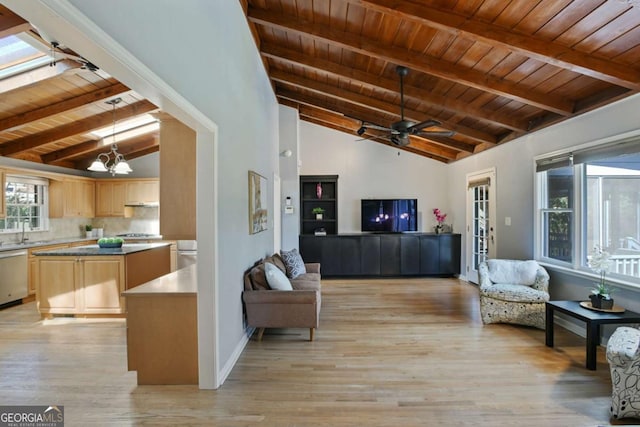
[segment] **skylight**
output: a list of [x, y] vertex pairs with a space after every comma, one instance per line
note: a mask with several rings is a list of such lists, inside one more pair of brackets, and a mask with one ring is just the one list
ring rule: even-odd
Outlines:
[[40, 67], [49, 63], [51, 60], [49, 56], [29, 43], [25, 41], [19, 36], [12, 35], [0, 39], [0, 79], [2, 79]]
[[[142, 134], [151, 132], [159, 129], [159, 124], [156, 118], [155, 118], [149, 114], [144, 114], [133, 118], [116, 123], [115, 128], [116, 142], [131, 138]], [[109, 125], [91, 132], [92, 135], [98, 138], [103, 138], [105, 146], [114, 142], [111, 136], [114, 135], [114, 125]]]

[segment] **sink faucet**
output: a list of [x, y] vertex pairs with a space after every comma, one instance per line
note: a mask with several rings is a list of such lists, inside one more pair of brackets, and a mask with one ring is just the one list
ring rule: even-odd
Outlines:
[[21, 238], [20, 243], [23, 244], [29, 239], [25, 237], [25, 225], [28, 221], [28, 219], [25, 220], [23, 220], [22, 225], [22, 234]]

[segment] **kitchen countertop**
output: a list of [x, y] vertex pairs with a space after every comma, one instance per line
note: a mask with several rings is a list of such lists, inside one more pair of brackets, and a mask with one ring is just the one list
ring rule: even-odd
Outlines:
[[[67, 238], [44, 241], [28, 241], [24, 243], [6, 243], [0, 244], [0, 252], [5, 251], [11, 251], [15, 250], [37, 248], [37, 247], [79, 242], [84, 241], [90, 242], [95, 241], [99, 238], [95, 237], [88, 238], [84, 237], [77, 237], [75, 238]], [[144, 236], [134, 236], [136, 237], [129, 236], [123, 237], [125, 243], [130, 240], [134, 241], [143, 240], [162, 240], [162, 235], [146, 235]]]
[[48, 246], [53, 245], [86, 241], [88, 242], [97, 240], [97, 238], [92, 238], [78, 237], [76, 238], [70, 238], [60, 239], [45, 241], [28, 241], [24, 243], [4, 243], [0, 245], [0, 252], [5, 251], [10, 251], [24, 249], [30, 249], [35, 247]]
[[85, 256], [108, 255], [125, 255], [157, 248], [165, 246], [170, 246], [170, 242], [159, 242], [157, 243], [125, 243], [119, 248], [100, 248], [97, 244], [93, 245], [82, 246], [49, 250], [45, 250], [34, 252], [33, 255], [40, 256]]
[[122, 295], [128, 297], [156, 295], [174, 295], [178, 294], [189, 295], [197, 295], [197, 275], [196, 264], [191, 266], [181, 269], [155, 279], [143, 284], [124, 291]]

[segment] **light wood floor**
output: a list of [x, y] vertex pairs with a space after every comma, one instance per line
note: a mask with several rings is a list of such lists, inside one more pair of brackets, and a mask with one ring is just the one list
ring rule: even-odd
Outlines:
[[41, 322], [32, 303], [0, 311], [0, 404], [65, 405], [66, 426], [109, 425], [319, 426], [590, 426], [609, 424], [610, 378], [603, 348], [599, 349], [597, 372], [584, 369], [584, 339], [556, 326], [556, 349], [544, 347], [544, 331], [509, 325], [481, 325], [476, 286], [450, 279], [323, 281], [322, 321], [314, 342], [307, 342], [308, 330], [267, 330], [263, 342], [251, 341], [224, 385], [218, 391], [202, 391], [190, 386], [136, 386], [135, 373], [126, 371], [125, 324], [120, 320], [101, 321], [58, 318]]

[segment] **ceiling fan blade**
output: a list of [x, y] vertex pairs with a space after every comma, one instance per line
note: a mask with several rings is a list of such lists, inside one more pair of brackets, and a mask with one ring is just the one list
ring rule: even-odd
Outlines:
[[376, 135], [372, 135], [359, 139], [355, 140], [355, 142], [371, 140], [379, 138], [385, 138], [382, 136]]
[[413, 135], [428, 137], [431, 136], [435, 136], [450, 137], [456, 134], [455, 133], [454, 131], [418, 131], [413, 133]]
[[428, 128], [434, 126], [438, 126], [442, 124], [438, 121], [433, 119], [430, 119], [419, 123], [417, 123], [409, 127], [408, 130], [415, 134], [425, 128]]
[[374, 124], [368, 123], [364, 124], [363, 123], [363, 127], [367, 129], [379, 130], [381, 131], [390, 132], [393, 130], [390, 128]]

